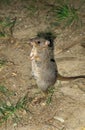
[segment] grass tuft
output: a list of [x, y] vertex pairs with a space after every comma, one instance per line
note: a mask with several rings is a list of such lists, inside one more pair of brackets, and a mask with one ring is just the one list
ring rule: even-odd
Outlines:
[[74, 26], [75, 27], [82, 26], [82, 19], [80, 17], [80, 12], [81, 14], [80, 10], [83, 5], [84, 3], [85, 5], [85, 2], [82, 2], [78, 8], [77, 8], [73, 5], [67, 1], [66, 2], [62, 0], [60, 1], [62, 2], [60, 2], [56, 5], [52, 5], [48, 4], [51, 8], [51, 13], [52, 11], [54, 16], [55, 22], [52, 24], [56, 26], [61, 26], [63, 28], [67, 27], [71, 27]]
[[1, 59], [0, 60], [0, 68], [4, 66], [6, 64], [7, 60]]
[[16, 17], [12, 19], [9, 17], [5, 17], [7, 18], [0, 18], [0, 37], [13, 36], [13, 31], [16, 21]]
[[46, 101], [46, 102], [48, 105], [52, 102], [52, 98], [54, 93], [54, 89], [56, 88], [49, 88], [48, 91], [48, 97]]
[[80, 22], [78, 14], [78, 10], [73, 7], [74, 6], [64, 4], [62, 5], [57, 7], [55, 11], [56, 15], [56, 19], [57, 18], [59, 23], [64, 22], [65, 26], [64, 24], [64, 27], [68, 26], [72, 26], [72, 25], [77, 23]]
[[18, 114], [17, 116], [18, 112], [18, 111], [25, 110], [26, 112], [30, 112], [27, 106], [28, 101], [27, 98], [28, 100], [27, 96], [28, 98], [28, 93], [27, 93], [22, 97], [18, 100], [16, 104], [13, 104], [11, 100], [11, 95], [12, 97], [14, 93], [9, 91], [5, 86], [1, 85], [0, 86], [0, 93], [3, 94], [4, 97], [3, 100], [0, 100], [0, 125], [2, 125], [2, 123], [6, 122], [11, 116], [11, 119], [14, 119], [15, 118], [17, 122], [17, 118], [18, 120], [19, 118]]

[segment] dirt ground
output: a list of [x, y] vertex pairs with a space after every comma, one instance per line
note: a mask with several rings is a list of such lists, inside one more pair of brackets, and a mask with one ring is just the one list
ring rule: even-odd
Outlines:
[[[52, 18], [49, 14], [48, 16], [51, 20], [46, 19], [47, 15], [48, 8], [44, 6], [44, 1], [39, 3], [40, 9], [38, 12], [35, 12], [35, 15], [31, 14], [29, 14], [29, 12], [25, 7], [26, 5], [30, 3], [30, 2], [31, 1], [27, 2], [22, 1], [22, 3], [19, 1], [14, 1], [9, 5], [5, 6], [1, 4], [0, 11], [0, 17], [4, 17], [8, 16], [13, 17], [17, 16], [17, 20], [14, 31], [14, 37], [17, 39], [13, 41], [13, 43], [6, 39], [2, 40], [0, 40], [0, 59], [4, 59], [8, 61], [7, 62], [0, 70], [0, 84], [1, 84], [5, 85], [8, 89], [13, 91], [16, 93], [12, 98], [12, 102], [14, 103], [28, 91], [29, 92], [28, 96], [28, 100], [32, 99], [33, 98], [41, 97], [42, 95], [41, 93], [37, 93], [38, 89], [35, 80], [32, 78], [31, 73], [31, 62], [29, 57], [31, 50], [31, 48], [28, 43], [28, 40], [36, 35], [38, 31], [42, 31], [51, 30], [55, 32], [57, 36], [55, 40], [55, 59], [57, 63], [58, 69], [60, 74], [67, 76], [85, 75], [85, 26], [83, 26], [83, 27], [76, 30], [74, 30], [70, 28], [63, 30], [58, 27], [53, 27], [50, 25], [50, 21], [52, 22]], [[3, 124], [4, 125], [0, 126], [0, 130], [84, 130], [85, 128], [85, 79], [78, 79], [74, 81], [57, 81], [55, 85], [55, 90], [52, 99], [51, 104], [47, 105], [45, 100], [41, 100], [40, 102], [32, 102], [28, 101], [29, 106], [29, 110], [32, 112], [27, 113], [23, 110], [20, 115], [22, 120], [18, 123], [16, 124], [9, 119], [6, 124], [7, 125]], [[83, 14], [81, 15], [85, 14], [85, 7], [83, 7]], [[85, 20], [83, 16], [82, 17], [84, 25], [85, 25]], [[77, 2], [74, 3], [78, 4]], [[1, 95], [0, 98], [2, 98]]]

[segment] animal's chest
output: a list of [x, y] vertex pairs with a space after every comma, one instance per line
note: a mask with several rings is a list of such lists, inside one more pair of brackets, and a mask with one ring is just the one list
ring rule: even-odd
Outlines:
[[[34, 59], [32, 61], [32, 73], [34, 76], [36, 80], [37, 78], [40, 79], [44, 79], [49, 78], [49, 79], [55, 76], [56, 75], [57, 67], [55, 61], [51, 61], [51, 59], [54, 59], [54, 56], [52, 50], [50, 51], [43, 49], [41, 53], [40, 51], [42, 50], [40, 50], [37, 52], [36, 50], [32, 50], [31, 54], [34, 55]], [[37, 58], [36, 56], [37, 54]]]
[[56, 75], [57, 69], [56, 63], [52, 63], [49, 61], [50, 62], [46, 61], [43, 62], [42, 60], [42, 62], [34, 60], [32, 62], [32, 72], [36, 80], [37, 78], [40, 79], [45, 79], [49, 78], [50, 79]]

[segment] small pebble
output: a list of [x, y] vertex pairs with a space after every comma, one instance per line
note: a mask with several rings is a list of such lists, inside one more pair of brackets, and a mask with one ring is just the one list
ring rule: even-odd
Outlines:
[[64, 119], [61, 117], [54, 116], [54, 120], [55, 119], [61, 122], [62, 123], [64, 123]]
[[67, 52], [69, 53], [71, 51], [68, 50]]
[[11, 106], [11, 104], [8, 100], [7, 102], [7, 105], [10, 106]]
[[26, 115], [27, 113], [25, 109], [23, 112], [23, 115]]
[[40, 104], [42, 105], [40, 106], [45, 106], [47, 104], [44, 102]]
[[17, 125], [17, 123], [14, 123], [13, 126], [16, 127]]

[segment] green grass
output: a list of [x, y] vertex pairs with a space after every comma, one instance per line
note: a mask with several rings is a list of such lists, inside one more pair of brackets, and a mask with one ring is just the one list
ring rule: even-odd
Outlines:
[[9, 5], [11, 1], [12, 0], [0, 0], [0, 4]]
[[17, 120], [17, 118], [19, 122], [19, 120], [18, 111], [23, 110], [27, 111], [25, 112], [30, 112], [27, 106], [28, 100], [27, 101], [28, 94], [29, 93], [27, 93], [19, 99], [16, 103], [17, 104], [13, 104], [11, 98], [12, 95], [13, 97], [14, 92], [9, 91], [5, 86], [1, 85], [0, 86], [0, 95], [1, 93], [3, 97], [2, 98], [1, 100], [0, 98], [0, 125], [1, 125], [5, 122], [6, 122], [10, 117], [12, 121], [13, 119]]
[[48, 96], [46, 102], [46, 103], [48, 106], [51, 102], [52, 104], [52, 99], [54, 92], [55, 88], [53, 87], [54, 88], [49, 88], [48, 91]]
[[5, 123], [9, 118], [9, 117], [13, 118], [14, 115], [16, 118], [19, 118], [16, 114], [17, 111], [23, 109], [27, 111], [27, 112], [30, 111], [26, 108], [25, 107], [27, 100], [26, 101], [26, 96], [25, 96], [19, 100], [16, 104], [17, 105], [14, 105], [10, 103], [9, 104], [11, 105], [9, 105], [5, 102], [1, 104], [0, 109], [1, 120], [0, 123], [1, 125], [4, 121]]
[[56, 17], [59, 23], [63, 24], [64, 21], [64, 27], [68, 26], [72, 26], [74, 24], [78, 24], [80, 22], [81, 23], [78, 13], [78, 10], [74, 8], [75, 7], [68, 5], [64, 4], [62, 5], [57, 7], [55, 11], [56, 15]]
[[12, 19], [9, 17], [5, 17], [7, 18], [0, 18], [0, 37], [13, 36], [13, 31], [16, 21], [16, 17]]
[[7, 60], [1, 59], [0, 60], [0, 68], [4, 66], [6, 64]]
[[55, 20], [55, 23], [54, 21], [53, 25], [58, 26], [64, 27], [62, 28], [76, 26], [77, 27], [82, 25], [82, 19], [80, 17], [80, 13], [83, 13], [81, 12], [80, 11], [81, 7], [82, 9], [83, 4], [85, 4], [84, 0], [81, 4], [80, 2], [80, 6], [77, 8], [68, 1], [64, 2], [66, 1], [62, 0], [58, 3], [56, 1], [57, 5], [50, 5], [51, 10], [49, 11], [53, 12], [53, 16]]

